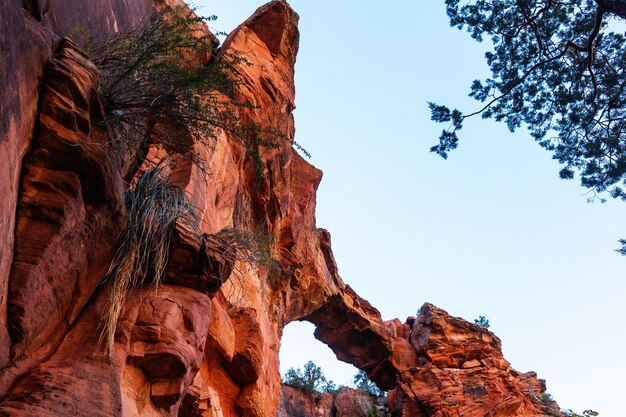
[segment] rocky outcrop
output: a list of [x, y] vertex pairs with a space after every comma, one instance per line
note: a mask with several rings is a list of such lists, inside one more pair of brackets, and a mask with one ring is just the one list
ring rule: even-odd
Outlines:
[[306, 393], [299, 389], [286, 386], [282, 386], [280, 393], [280, 400], [277, 412], [275, 417], [333, 417], [337, 411], [334, 402], [335, 398], [332, 394], [326, 393], [316, 393], [318, 392]]
[[[335, 417], [370, 417], [378, 415], [379, 416], [384, 417], [384, 406], [379, 406], [379, 399], [373, 397], [366, 392], [361, 390], [357, 390], [349, 388], [344, 388], [339, 391], [335, 398], [334, 404], [336, 412]], [[382, 397], [380, 400], [384, 400]]]
[[[72, 27], [87, 21], [92, 35], [103, 36], [131, 26], [152, 9], [176, 5], [179, 1], [101, 0], [86, 10], [73, 0], [22, 1], [22, 9], [6, 0], [0, 0], [2, 42], [0, 161], [0, 232], [9, 237], [0, 243], [0, 416], [95, 416], [274, 417], [281, 392], [278, 357], [283, 326], [294, 320], [308, 320], [316, 325], [315, 336], [330, 346], [339, 358], [365, 370], [381, 389], [389, 390], [389, 403], [396, 415], [413, 416], [541, 416], [547, 408], [539, 399], [545, 388], [533, 373], [517, 374], [502, 357], [499, 340], [489, 332], [426, 304], [416, 318], [383, 322], [379, 312], [341, 280], [332, 251], [329, 233], [315, 225], [315, 194], [323, 174], [294, 151], [294, 65], [298, 47], [297, 15], [285, 1], [273, 1], [262, 7], [227, 38], [215, 59], [234, 54], [247, 60], [236, 67], [238, 78], [239, 119], [276, 134], [274, 147], [253, 146], [226, 130], [193, 145], [202, 165], [181, 162], [168, 167], [172, 179], [183, 188], [200, 221], [197, 229], [179, 221], [174, 227], [169, 259], [161, 286], [129, 289], [116, 328], [113, 350], [108, 353], [102, 339], [102, 319], [111, 300], [111, 280], [106, 277], [126, 215], [122, 199], [127, 161], [107, 151], [107, 133], [100, 128], [103, 114], [97, 92], [100, 72], [80, 49], [63, 35]], [[261, 243], [272, 259], [266, 262], [234, 251], [223, 230], [233, 230], [270, 237]], [[350, 396], [335, 402], [336, 415], [348, 415], [365, 403]], [[166, 150], [154, 147], [150, 158], [164, 158]], [[315, 405], [303, 405], [311, 413]]]
[[[384, 417], [384, 407], [380, 405], [380, 410], [376, 399], [364, 391], [347, 388], [343, 388], [336, 394], [323, 393], [313, 392], [307, 393], [301, 390], [287, 386], [282, 386], [280, 394], [280, 398], [279, 407], [277, 411], [276, 417], [369, 417], [375, 414], [377, 411], [379, 416]], [[375, 412], [372, 408], [376, 408]]]
[[392, 415], [413, 416], [525, 416], [560, 415], [556, 405], [545, 401], [542, 396], [545, 391], [545, 381], [537, 379], [533, 372], [523, 374], [514, 370], [502, 355], [500, 339], [483, 327], [449, 315], [444, 311], [428, 303], [422, 306], [417, 317], [410, 317], [404, 324], [394, 321], [387, 323], [396, 335], [395, 364], [399, 376], [397, 388], [389, 392], [389, 407]]
[[18, 204], [15, 249], [8, 295], [8, 322], [11, 339], [11, 358], [30, 356], [40, 347], [57, 345], [60, 326], [74, 324], [80, 312], [99, 284], [99, 279], [108, 268], [115, 241], [109, 237], [118, 235], [121, 215], [121, 181], [109, 159], [95, 148], [104, 142], [103, 132], [95, 130], [92, 117], [99, 117], [102, 111], [95, 91], [98, 81], [98, 70], [76, 46], [69, 41], [61, 43], [59, 52], [47, 68], [47, 81], [42, 96], [38, 143], [24, 158], [20, 198]]

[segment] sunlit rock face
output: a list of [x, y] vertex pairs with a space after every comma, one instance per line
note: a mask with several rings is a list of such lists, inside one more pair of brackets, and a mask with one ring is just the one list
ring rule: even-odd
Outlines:
[[396, 329], [398, 387], [388, 393], [389, 408], [392, 415], [412, 416], [527, 416], [560, 415], [556, 403], [541, 399], [545, 389], [545, 381], [537, 379], [534, 372], [522, 374], [512, 369], [502, 355], [500, 339], [484, 328], [455, 317], [426, 302], [421, 308], [417, 317], [409, 317], [403, 325], [398, 321], [388, 323]]
[[[127, 296], [116, 328], [113, 351], [107, 352], [102, 337], [102, 319], [111, 297], [111, 280], [106, 278], [127, 213], [122, 205], [128, 162], [105, 151], [110, 132], [102, 130], [103, 109], [98, 95], [99, 71], [80, 47], [64, 37], [72, 27], [81, 26], [98, 38], [133, 26], [153, 10], [181, 3], [173, 0], [98, 0], [85, 7], [82, 2], [64, 0], [0, 1], [0, 92], [0, 232], [4, 237], [0, 244], [0, 416], [96, 416], [275, 417], [281, 392], [278, 355], [283, 326], [294, 320], [308, 320], [316, 325], [316, 337], [330, 346], [339, 358], [362, 369], [389, 394], [389, 407], [396, 416], [540, 416], [549, 408], [538, 399], [545, 389], [533, 373], [517, 374], [502, 357], [499, 340], [491, 333], [426, 304], [416, 318], [383, 322], [379, 312], [341, 280], [331, 248], [330, 234], [315, 225], [315, 197], [322, 173], [293, 150], [295, 94], [294, 67], [298, 46], [297, 14], [283, 1], [273, 1], [262, 7], [225, 40], [215, 60], [232, 54], [247, 59], [237, 67], [239, 101], [249, 105], [237, 109], [240, 120], [277, 133], [275, 146], [258, 149], [264, 169], [260, 174], [251, 148], [227, 131], [194, 146], [203, 166], [181, 162], [169, 167], [172, 179], [184, 189], [200, 220], [199, 231], [181, 222], [175, 225], [164, 280], [158, 289], [148, 286], [132, 290]], [[255, 230], [266, 237], [271, 263], [231, 255], [220, 232], [224, 229]], [[164, 158], [164, 149], [152, 148], [151, 158]]]

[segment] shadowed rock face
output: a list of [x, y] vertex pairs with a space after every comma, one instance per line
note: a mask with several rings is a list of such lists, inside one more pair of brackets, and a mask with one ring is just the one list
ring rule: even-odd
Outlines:
[[[240, 120], [280, 133], [275, 147], [258, 149], [265, 168], [260, 176], [249, 147], [227, 132], [220, 132], [210, 146], [194, 145], [205, 166], [181, 163], [170, 167], [172, 178], [185, 190], [201, 221], [200, 230], [176, 223], [163, 285], [136, 289], [129, 293], [116, 329], [114, 352], [106, 352], [100, 340], [103, 316], [110, 297], [110, 282], [105, 279], [125, 217], [122, 199], [127, 164], [112, 157], [105, 146], [106, 133], [97, 126], [103, 114], [97, 92], [100, 73], [77, 45], [62, 37], [75, 23], [88, 22], [91, 33], [100, 37], [133, 25], [148, 11], [180, 3], [176, 1], [100, 0], [83, 13], [74, 1], [41, 0], [19, 4], [0, 0], [2, 42], [0, 116], [0, 232], [9, 237], [0, 243], [0, 416], [173, 416], [196, 417], [276, 416], [281, 391], [278, 357], [283, 326], [294, 320], [308, 320], [316, 325], [316, 337], [330, 346], [339, 358], [362, 369], [389, 394], [389, 405], [397, 416], [540, 416], [548, 407], [537, 399], [545, 388], [533, 373], [519, 374], [502, 357], [499, 340], [493, 334], [426, 304], [416, 318], [383, 322], [379, 312], [344, 283], [338, 275], [328, 232], [315, 225], [315, 194], [323, 174], [293, 151], [294, 65], [298, 47], [297, 14], [283, 1], [271, 1], [227, 37], [216, 59], [230, 53], [244, 58], [253, 65], [239, 65], [239, 100], [250, 105], [237, 110]], [[274, 261], [266, 264], [235, 255], [220, 232], [225, 228], [260, 232], [271, 237], [267, 248]], [[165, 150], [154, 148], [150, 157], [163, 158]]]
[[369, 417], [373, 407], [377, 407], [376, 399], [363, 391], [347, 388], [341, 389], [339, 393], [335, 395], [314, 392], [306, 393], [300, 390], [287, 386], [283, 386], [281, 390], [279, 407], [275, 417]]
[[15, 251], [14, 240], [17, 217], [18, 193], [24, 181], [20, 177], [24, 156], [38, 136], [38, 105], [41, 100], [42, 85], [55, 77], [44, 77], [44, 70], [59, 47], [62, 38], [72, 29], [80, 29], [86, 34], [97, 37], [135, 26], [153, 7], [151, 0], [100, 0], [90, 3], [90, 7], [85, 7], [85, 2], [81, 0], [1, 0], [0, 5], [0, 125], [0, 232], [2, 238], [0, 242], [0, 367], [9, 362], [10, 348], [7, 326], [7, 303], [9, 287], [9, 277]]

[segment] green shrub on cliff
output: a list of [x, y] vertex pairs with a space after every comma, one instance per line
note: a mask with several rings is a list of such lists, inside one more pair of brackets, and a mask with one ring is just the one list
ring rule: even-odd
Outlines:
[[99, 41], [89, 41], [86, 47], [91, 58], [102, 74], [99, 93], [105, 109], [104, 127], [110, 132], [113, 148], [133, 157], [127, 180], [131, 180], [145, 159], [149, 145], [155, 143], [161, 144], [170, 154], [180, 154], [202, 166], [200, 158], [192, 146], [199, 141], [213, 147], [219, 129], [230, 132], [244, 145], [258, 173], [263, 174], [264, 166], [259, 156], [259, 147], [276, 147], [281, 136], [275, 132], [262, 129], [254, 124], [242, 122], [237, 113], [240, 109], [253, 107], [238, 99], [237, 88], [240, 82], [237, 66], [250, 64], [242, 58], [217, 51], [218, 42], [214, 35], [206, 30], [205, 22], [216, 17], [201, 18], [185, 6], [154, 14], [133, 29]]
[[489, 320], [484, 316], [479, 316], [479, 318], [474, 320], [474, 323], [486, 329], [488, 329], [490, 326]]
[[[82, 36], [86, 51], [100, 72], [99, 97], [103, 105], [103, 112], [94, 110], [92, 120], [108, 133], [110, 150], [125, 163], [127, 221], [120, 237], [120, 244], [110, 267], [108, 278], [111, 283], [111, 295], [103, 320], [103, 334], [111, 354], [115, 330], [127, 292], [141, 285], [158, 286], [167, 260], [173, 226], [182, 216], [197, 222], [184, 191], [170, 184], [169, 171], [163, 168], [172, 160], [168, 157], [142, 174], [141, 170], [151, 145], [159, 145], [170, 155], [182, 155], [204, 170], [204, 165], [194, 145], [198, 142], [213, 147], [219, 130], [228, 131], [244, 145], [259, 177], [263, 175], [264, 166], [258, 148], [276, 146], [275, 140], [281, 136], [244, 122], [238, 116], [239, 111], [251, 107], [238, 100], [237, 89], [240, 82], [237, 67], [249, 65], [243, 58], [217, 52], [218, 41], [206, 28], [205, 21], [215, 19], [199, 17], [186, 7], [176, 7], [147, 17], [135, 28], [101, 40], [86, 39], [77, 29], [73, 31]], [[266, 260], [266, 252], [249, 251], [257, 260]]]
[[564, 414], [569, 417], [594, 417], [599, 415], [599, 413], [595, 411], [588, 409], [590, 410], [585, 410], [584, 409], [583, 414], [578, 414], [574, 412], [571, 410], [563, 410], [563, 414]]
[[238, 260], [261, 266], [275, 267], [276, 261], [271, 254], [271, 248], [274, 244], [272, 237], [263, 225], [259, 225], [251, 230], [244, 230], [236, 228], [224, 228], [216, 234], [228, 243], [228, 250], [233, 252], [234, 257]]

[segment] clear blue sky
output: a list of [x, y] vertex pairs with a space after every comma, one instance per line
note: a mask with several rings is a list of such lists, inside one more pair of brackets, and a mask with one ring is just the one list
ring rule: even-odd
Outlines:
[[[311, 162], [325, 172], [318, 194], [317, 223], [332, 233], [334, 250], [342, 278], [379, 309], [385, 319], [413, 315], [425, 300], [470, 321], [482, 314], [490, 318], [492, 329], [503, 341], [505, 356], [518, 371], [536, 370], [561, 406], [578, 410], [593, 408], [603, 417], [624, 417], [621, 403], [625, 390], [626, 362], [620, 353], [626, 345], [625, 259], [614, 252], [619, 238], [626, 237], [624, 203], [588, 204], [579, 183], [558, 180], [558, 165], [523, 130], [511, 135], [504, 126], [477, 119], [466, 122], [459, 147], [446, 162], [428, 151], [439, 134], [440, 126], [430, 122], [426, 101], [434, 101], [471, 110], [478, 106], [466, 96], [472, 79], [486, 75], [482, 47], [465, 34], [449, 27], [442, 1], [399, 0], [392, 2], [365, 0], [319, 1], [291, 0], [291, 4], [300, 15], [301, 46], [296, 66], [296, 140], [313, 155]], [[354, 369], [337, 361], [328, 348], [313, 339], [311, 325], [295, 323], [287, 327], [280, 354], [283, 372], [290, 366], [301, 366], [311, 358], [337, 383], [350, 383]], [[217, 14], [213, 28], [230, 31], [264, 2], [248, 0], [226, 1], [196, 1], [203, 14]]]

